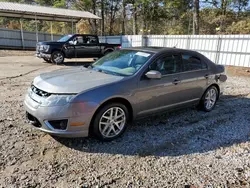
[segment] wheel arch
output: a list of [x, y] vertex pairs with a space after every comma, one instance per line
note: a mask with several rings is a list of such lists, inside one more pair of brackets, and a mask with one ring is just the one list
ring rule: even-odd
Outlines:
[[64, 51], [56, 48], [52, 50], [51, 51], [51, 56], [53, 52], [54, 53], [56, 51], [63, 53], [65, 59], [66, 56], [64, 55], [66, 55]]
[[107, 100], [100, 105], [99, 106], [94, 113], [94, 114], [91, 119], [89, 129], [90, 134], [92, 131], [92, 129], [93, 125], [92, 127], [95, 118], [97, 114], [101, 109], [103, 107], [108, 104], [113, 103], [120, 103], [126, 106], [127, 109], [129, 114], [129, 122], [130, 122], [134, 119], [133, 110], [131, 103], [126, 99], [121, 97], [114, 97], [116, 98], [112, 98]]
[[216, 88], [218, 92], [217, 100], [218, 98], [219, 100], [220, 92], [220, 88], [218, 84], [216, 83], [212, 83], [214, 84], [209, 85], [209, 87], [208, 86], [203, 95], [205, 94], [208, 89], [213, 86], [216, 87]]

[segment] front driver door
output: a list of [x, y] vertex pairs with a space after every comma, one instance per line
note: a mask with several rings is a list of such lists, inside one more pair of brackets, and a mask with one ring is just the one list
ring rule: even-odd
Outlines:
[[136, 93], [137, 103], [139, 107], [138, 112], [139, 110], [138, 116], [142, 116], [163, 110], [165, 110], [173, 107], [180, 102], [178, 96], [180, 93], [180, 88], [178, 85], [180, 81], [181, 64], [180, 56], [174, 54], [166, 55], [159, 58], [154, 62], [150, 65], [148, 70], [156, 70], [162, 73], [162, 79], [148, 79], [143, 75], [138, 85], [138, 89]]

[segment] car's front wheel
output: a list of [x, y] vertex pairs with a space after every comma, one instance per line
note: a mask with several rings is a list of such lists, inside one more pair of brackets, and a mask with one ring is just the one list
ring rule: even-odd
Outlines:
[[53, 63], [58, 64], [62, 64], [64, 61], [64, 54], [62, 52], [58, 51], [54, 51], [51, 56], [51, 59]]
[[218, 91], [216, 87], [214, 86], [212, 86], [208, 88], [204, 94], [201, 101], [201, 104], [200, 104], [203, 110], [207, 112], [211, 111], [215, 107], [218, 97]]
[[128, 111], [125, 105], [117, 103], [114, 103], [106, 105], [104, 107], [100, 109], [98, 113], [96, 115], [93, 124], [93, 132], [96, 137], [100, 140], [105, 141], [110, 141], [122, 135], [126, 128], [128, 120]]

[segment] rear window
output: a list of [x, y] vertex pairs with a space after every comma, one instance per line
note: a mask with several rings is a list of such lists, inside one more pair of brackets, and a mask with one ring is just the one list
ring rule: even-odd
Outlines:
[[196, 70], [207, 69], [207, 64], [200, 60], [200, 58], [190, 55], [186, 54], [183, 54], [182, 57], [183, 61], [183, 65], [184, 71], [191, 71]]

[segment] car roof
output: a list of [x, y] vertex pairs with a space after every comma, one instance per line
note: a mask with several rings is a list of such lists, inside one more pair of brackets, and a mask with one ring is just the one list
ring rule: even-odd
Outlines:
[[169, 52], [176, 52], [183, 53], [187, 52], [190, 53], [194, 52], [192, 53], [198, 53], [195, 51], [189, 50], [176, 48], [164, 47], [133, 47], [131, 48], [126, 48], [124, 49], [131, 50], [136, 50], [146, 52], [156, 53]]
[[211, 65], [211, 63], [214, 64], [213, 62], [202, 54], [196, 51], [183, 49], [176, 48], [162, 47], [135, 47], [131, 48], [125, 48], [124, 50], [128, 49], [129, 50], [135, 50], [145, 52], [157, 54], [159, 55], [164, 54], [169, 52], [172, 53], [186, 53], [190, 55], [193, 55], [202, 59], [206, 62]]

